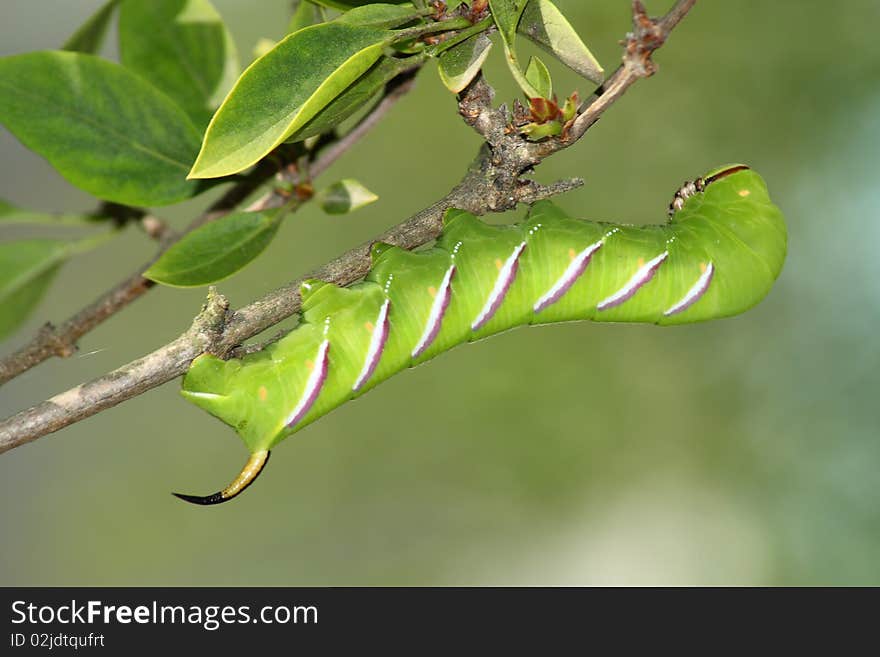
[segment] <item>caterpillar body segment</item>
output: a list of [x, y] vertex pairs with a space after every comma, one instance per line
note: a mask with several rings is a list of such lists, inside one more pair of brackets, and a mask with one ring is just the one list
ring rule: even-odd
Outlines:
[[762, 177], [742, 165], [730, 165], [684, 186], [674, 196], [669, 220], [663, 225], [633, 226], [574, 219], [548, 201], [536, 204], [523, 224], [492, 227], [466, 212], [453, 210], [446, 216], [443, 232], [433, 248], [413, 253], [387, 244], [373, 248], [373, 267], [363, 282], [345, 289], [315, 280], [303, 284], [302, 322], [294, 331], [261, 352], [225, 362], [207, 354], [195, 359], [183, 382], [183, 396], [234, 427], [252, 453], [262, 453], [346, 401], [358, 397], [395, 373], [426, 361], [459, 344], [480, 339], [517, 326], [579, 320], [670, 325], [702, 321], [737, 314], [755, 305], [766, 295], [781, 270], [786, 250], [786, 232], [782, 214], [769, 198]]

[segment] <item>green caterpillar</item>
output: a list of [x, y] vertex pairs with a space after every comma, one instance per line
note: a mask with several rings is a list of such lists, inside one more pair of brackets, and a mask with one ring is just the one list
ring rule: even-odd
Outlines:
[[372, 250], [373, 267], [363, 282], [346, 289], [312, 279], [302, 285], [302, 323], [290, 334], [259, 352], [226, 362], [208, 354], [195, 359], [183, 382], [183, 396], [235, 428], [252, 454], [240, 475], [224, 490], [206, 497], [175, 494], [197, 504], [215, 504], [233, 498], [254, 480], [268, 460], [269, 450], [285, 438], [400, 371], [419, 364], [463, 342], [478, 340], [516, 326], [578, 320], [682, 324], [735, 315], [755, 305], [766, 295], [780, 271], [786, 254], [786, 229], [781, 211], [770, 201], [764, 180], [745, 165], [730, 165], [687, 183], [676, 193], [665, 225], [631, 226], [572, 219], [549, 201], [535, 204], [524, 224], [491, 227], [464, 211], [452, 210], [445, 216], [443, 233], [434, 247], [414, 253], [379, 242]]

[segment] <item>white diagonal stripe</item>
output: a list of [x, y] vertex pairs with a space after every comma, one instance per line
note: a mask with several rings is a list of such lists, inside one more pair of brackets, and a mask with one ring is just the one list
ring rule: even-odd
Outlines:
[[327, 353], [329, 346], [329, 340], [325, 339], [320, 345], [314, 362], [314, 366], [310, 374], [303, 392], [296, 406], [291, 412], [285, 421], [286, 426], [299, 422], [308, 411], [316, 399], [326, 377], [327, 371]]
[[509, 288], [516, 264], [519, 257], [526, 246], [525, 241], [518, 245], [507, 259], [501, 268], [492, 290], [489, 295], [482, 309], [471, 325], [471, 329], [475, 331], [488, 321], [497, 309], [499, 303], [502, 297]]
[[446, 272], [440, 286], [435, 295], [429, 316], [425, 325], [422, 336], [411, 354], [413, 358], [418, 357], [430, 344], [435, 336], [438, 325], [441, 321], [445, 310], [446, 300], [448, 294], [452, 276], [455, 271], [455, 265], [451, 265]]
[[663, 252], [639, 268], [627, 282], [623, 287], [602, 301], [597, 304], [597, 310], [603, 310], [615, 306], [631, 297], [639, 288], [653, 278], [655, 272], [655, 268], [665, 260], [668, 256], [668, 251]]
[[390, 300], [386, 299], [381, 307], [373, 329], [367, 354], [361, 371], [353, 388], [354, 391], [358, 390], [367, 380], [371, 375], [375, 369], [376, 362], [381, 355], [387, 335], [386, 321]]
[[714, 267], [711, 261], [706, 267], [692, 287], [688, 291], [679, 301], [664, 312], [664, 316], [669, 316], [680, 312], [686, 309], [698, 300], [706, 291], [712, 278], [714, 271]]
[[539, 312], [545, 307], [551, 303], [556, 301], [574, 282], [583, 272], [585, 264], [600, 247], [604, 244], [604, 240], [600, 240], [584, 249], [573, 258], [564, 272], [548, 291], [536, 301], [533, 307], [533, 312]]

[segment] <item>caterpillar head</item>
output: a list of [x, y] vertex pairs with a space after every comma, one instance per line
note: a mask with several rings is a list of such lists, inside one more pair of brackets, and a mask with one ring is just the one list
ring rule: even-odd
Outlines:
[[672, 201], [669, 206], [668, 214], [671, 218], [678, 211], [682, 209], [686, 200], [691, 197], [704, 191], [710, 184], [740, 171], [751, 169], [747, 165], [739, 164], [733, 164], [718, 168], [709, 172], [703, 177], [699, 177], [692, 181], [686, 181], [675, 193]]

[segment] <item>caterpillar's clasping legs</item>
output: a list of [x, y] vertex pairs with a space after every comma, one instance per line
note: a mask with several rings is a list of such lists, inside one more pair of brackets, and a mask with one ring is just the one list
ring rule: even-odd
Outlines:
[[172, 493], [177, 497], [190, 503], [202, 505], [212, 505], [226, 502], [239, 494], [252, 484], [261, 472], [268, 461], [270, 454], [269, 450], [264, 450], [253, 453], [238, 476], [224, 489], [211, 495], [203, 497], [178, 493]]

